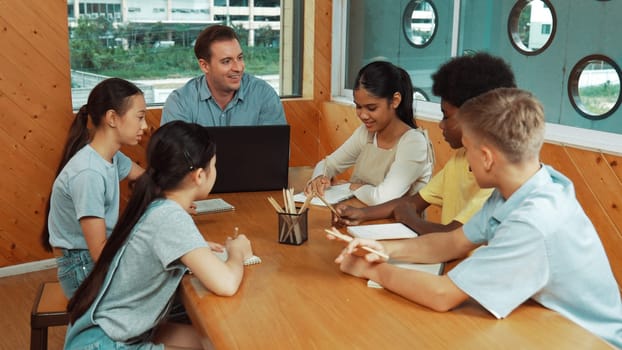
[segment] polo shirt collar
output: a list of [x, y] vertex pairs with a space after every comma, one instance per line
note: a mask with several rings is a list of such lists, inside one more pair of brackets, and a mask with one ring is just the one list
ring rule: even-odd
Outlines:
[[[205, 74], [200, 77], [199, 84], [199, 94], [200, 100], [207, 100], [212, 98], [212, 94], [208, 87], [207, 80]], [[246, 81], [247, 76], [246, 73], [243, 73], [240, 88], [234, 95], [232, 102], [239, 100], [243, 101], [246, 93], [247, 87]]]
[[503, 203], [494, 210], [492, 217], [501, 222], [511, 213], [516, 210], [518, 203], [521, 203], [534, 189], [552, 183], [551, 175], [547, 167], [541, 164], [541, 168], [517, 190], [507, 200], [503, 201], [501, 195], [498, 190], [495, 190], [495, 196], [498, 196], [498, 200], [503, 202]]

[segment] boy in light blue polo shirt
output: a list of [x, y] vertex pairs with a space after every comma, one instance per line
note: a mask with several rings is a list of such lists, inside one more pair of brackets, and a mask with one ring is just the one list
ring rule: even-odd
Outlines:
[[[502, 88], [491, 91], [466, 102], [458, 113], [467, 160], [480, 188], [496, 188], [481, 210], [462, 227], [453, 231], [422, 236], [413, 239], [384, 243], [355, 239], [337, 260], [344, 272], [377, 281], [385, 287], [414, 301], [438, 311], [448, 311], [471, 297], [498, 318], [504, 318], [529, 298], [555, 311], [618, 347], [622, 347], [622, 304], [619, 290], [597, 232], [577, 200], [572, 182], [562, 174], [539, 162], [539, 154], [544, 138], [545, 121], [542, 106], [530, 93], [517, 89]], [[422, 272], [400, 269], [379, 261], [376, 255], [367, 255], [366, 259], [350, 254], [359, 244], [382, 250], [391, 256], [408, 257], [414, 262], [430, 263], [466, 258], [445, 276], [431, 276]]]

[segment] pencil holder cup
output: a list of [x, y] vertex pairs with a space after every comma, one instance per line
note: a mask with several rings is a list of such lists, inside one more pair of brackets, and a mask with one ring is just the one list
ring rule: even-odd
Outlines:
[[308, 228], [307, 221], [308, 208], [299, 214], [281, 213], [277, 213], [278, 217], [278, 226], [279, 228], [278, 241], [283, 244], [300, 245], [308, 240]]

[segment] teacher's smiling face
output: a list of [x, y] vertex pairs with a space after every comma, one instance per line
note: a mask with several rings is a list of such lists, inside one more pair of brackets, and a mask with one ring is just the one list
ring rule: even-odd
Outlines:
[[210, 45], [211, 56], [209, 60], [199, 59], [199, 66], [206, 76], [208, 86], [212, 94], [231, 94], [238, 90], [240, 86], [245, 67], [244, 59], [242, 49], [238, 41], [234, 39], [230, 40], [216, 41]]

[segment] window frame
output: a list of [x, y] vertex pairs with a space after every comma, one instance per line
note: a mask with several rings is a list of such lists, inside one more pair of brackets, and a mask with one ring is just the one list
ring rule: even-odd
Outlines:
[[611, 66], [618, 78], [618, 84], [622, 83], [622, 71], [620, 67], [613, 58], [605, 55], [597, 54], [593, 54], [581, 58], [574, 66], [571, 70], [568, 79], [567, 87], [568, 97], [574, 110], [583, 117], [590, 120], [599, 120], [608, 118], [618, 110], [622, 102], [622, 92], [618, 94], [618, 96], [613, 106], [606, 112], [599, 114], [593, 114], [589, 112], [581, 99], [579, 90], [579, 81], [584, 70], [595, 61], [601, 61]]

